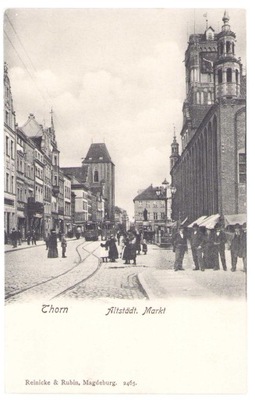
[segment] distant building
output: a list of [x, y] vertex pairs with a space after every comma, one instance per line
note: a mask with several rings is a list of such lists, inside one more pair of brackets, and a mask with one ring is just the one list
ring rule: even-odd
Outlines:
[[111, 159], [110, 155], [105, 144], [106, 143], [92, 143], [85, 158], [82, 163], [87, 170], [87, 181], [93, 191], [93, 193], [97, 192], [104, 198], [105, 202], [105, 218], [114, 223], [115, 192], [115, 166]]
[[172, 153], [170, 157], [170, 165], [172, 180], [172, 186], [176, 188], [172, 206], [172, 218], [175, 219], [188, 217], [189, 222], [203, 215], [246, 213], [246, 78], [243, 74], [243, 68], [240, 60], [235, 53], [236, 34], [230, 29], [228, 13], [224, 12], [222, 30], [217, 34], [212, 27], [208, 27], [204, 33], [190, 35], [187, 49], [185, 55], [186, 79], [186, 98], [183, 105], [183, 126], [181, 132], [182, 152], [180, 156], [175, 137], [172, 146]]
[[72, 206], [71, 201], [72, 203], [71, 179], [68, 175], [64, 175], [64, 230], [63, 232], [67, 235], [68, 231], [72, 231], [73, 226], [72, 217]]
[[138, 194], [133, 200], [134, 204], [135, 220], [135, 224], [137, 228], [141, 228], [145, 226], [152, 230], [154, 230], [166, 224], [166, 193], [164, 187], [153, 187], [151, 184], [150, 186]]

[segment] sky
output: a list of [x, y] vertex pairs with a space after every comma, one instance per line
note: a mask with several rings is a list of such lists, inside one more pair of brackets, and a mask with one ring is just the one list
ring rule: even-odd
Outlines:
[[[218, 32], [221, 28], [224, 9], [176, 9], [172, 8], [132, 9], [92, 9], [37, 8], [29, 9], [7, 9], [4, 21], [4, 59], [8, 65], [17, 124], [21, 127], [26, 121], [30, 112], [34, 114], [37, 121], [48, 127], [50, 123], [50, 112], [53, 107], [57, 142], [60, 152], [60, 167], [80, 166], [92, 142], [105, 142], [115, 166], [116, 176], [116, 205], [127, 210], [130, 218], [134, 216], [133, 199], [139, 190], [147, 188], [151, 184], [158, 187], [165, 178], [170, 182], [169, 159], [175, 125], [177, 138], [180, 144], [180, 132], [182, 125], [182, 105], [185, 98], [185, 83], [184, 54], [187, 47], [188, 34], [205, 32], [206, 19], [203, 15], [207, 13], [208, 24]], [[246, 65], [245, 11], [241, 9], [228, 9], [231, 28], [237, 35], [236, 55], [242, 57], [242, 62]]]

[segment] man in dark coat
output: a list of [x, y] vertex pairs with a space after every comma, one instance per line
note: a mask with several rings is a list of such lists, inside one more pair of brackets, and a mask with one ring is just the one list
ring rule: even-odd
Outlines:
[[11, 237], [13, 248], [17, 247], [18, 237], [18, 233], [15, 228], [13, 228], [11, 233]]
[[176, 234], [174, 238], [174, 243], [173, 250], [175, 253], [175, 257], [174, 270], [176, 271], [180, 270], [184, 270], [183, 266], [182, 265], [185, 252], [188, 251], [186, 234], [183, 226], [180, 226], [179, 230]]
[[219, 261], [218, 254], [215, 243], [215, 233], [214, 229], [210, 228], [206, 228], [206, 231], [204, 239], [204, 266], [207, 270], [208, 269], [212, 268], [214, 270], [218, 270], [219, 268]]
[[[225, 244], [227, 240], [226, 237], [225, 232], [222, 230], [220, 225], [218, 224], [216, 224], [215, 229], [214, 241], [218, 255], [220, 257], [223, 269], [225, 271], [227, 270], [225, 254]], [[219, 270], [220, 268], [215, 267], [214, 270]]]
[[235, 226], [235, 232], [231, 242], [230, 248], [231, 254], [231, 262], [232, 266], [231, 271], [234, 272], [236, 271], [237, 259], [240, 258], [246, 258], [246, 251], [244, 253], [244, 249], [246, 250], [246, 237], [245, 232], [241, 231], [241, 227], [238, 223]]
[[203, 237], [202, 233], [199, 229], [199, 228], [198, 224], [194, 224], [192, 228], [193, 228], [191, 233], [190, 240], [191, 247], [193, 259], [195, 266], [196, 267], [192, 270], [203, 270], [203, 251], [202, 253]]

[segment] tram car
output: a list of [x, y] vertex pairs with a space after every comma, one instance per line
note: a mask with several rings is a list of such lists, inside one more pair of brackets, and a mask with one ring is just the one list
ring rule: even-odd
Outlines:
[[99, 232], [98, 228], [96, 223], [91, 222], [87, 222], [85, 225], [84, 236], [87, 241], [96, 241], [98, 240]]

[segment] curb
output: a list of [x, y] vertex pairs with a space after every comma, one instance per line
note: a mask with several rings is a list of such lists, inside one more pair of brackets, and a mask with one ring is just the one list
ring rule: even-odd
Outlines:
[[146, 282], [143, 276], [144, 274], [144, 272], [141, 272], [137, 274], [138, 281], [142, 288], [148, 298], [148, 300], [158, 300], [158, 299], [154, 294], [152, 290], [151, 290], [149, 286]]
[[[12, 248], [4, 251], [4, 253], [14, 252], [16, 251], [30, 249], [36, 247], [45, 246], [45, 242], [43, 240], [43, 243], [39, 243], [36, 245], [26, 245], [26, 247], [22, 247], [22, 245], [16, 248]], [[78, 240], [75, 238], [68, 238], [67, 241]]]

